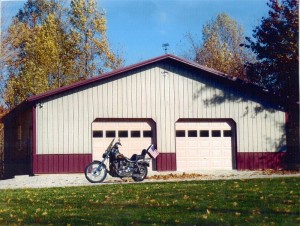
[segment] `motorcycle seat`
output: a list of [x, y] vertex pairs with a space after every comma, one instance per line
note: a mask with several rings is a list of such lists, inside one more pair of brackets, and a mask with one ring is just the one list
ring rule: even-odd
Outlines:
[[130, 161], [136, 162], [137, 161], [141, 159], [144, 159], [147, 152], [147, 150], [143, 149], [141, 155], [139, 155], [135, 154], [131, 156]]

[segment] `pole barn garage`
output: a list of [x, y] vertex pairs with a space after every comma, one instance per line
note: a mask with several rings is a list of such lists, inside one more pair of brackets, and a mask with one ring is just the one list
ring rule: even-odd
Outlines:
[[67, 86], [29, 98], [9, 113], [5, 118], [5, 171], [12, 174], [69, 173], [83, 172], [85, 165], [93, 159], [99, 159], [113, 137], [120, 137], [122, 143], [121, 152], [127, 156], [139, 152], [153, 143], [161, 154], [152, 162], [151, 169], [158, 171], [185, 171], [211, 169], [275, 169], [284, 167], [284, 160], [286, 152], [285, 122], [286, 116], [283, 103], [277, 98], [254, 85], [172, 55], [164, 55], [152, 59]]

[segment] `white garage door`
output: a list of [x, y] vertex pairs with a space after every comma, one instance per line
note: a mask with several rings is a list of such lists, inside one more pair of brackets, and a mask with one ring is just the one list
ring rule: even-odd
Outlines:
[[208, 169], [232, 169], [232, 144], [231, 139], [232, 133], [231, 128], [228, 123], [224, 122], [176, 122], [176, 148], [177, 170], [180, 171], [186, 171]]
[[92, 140], [93, 154], [93, 160], [102, 160], [102, 155], [112, 140], [113, 138], [120, 139], [122, 146], [119, 147], [120, 152], [124, 155], [129, 158], [134, 154], [140, 154], [143, 149], [147, 149], [150, 144], [154, 143], [154, 139], [155, 133], [153, 124], [151, 121], [137, 122], [128, 122], [124, 121], [120, 122], [96, 122], [98, 121], [92, 123], [92, 130], [93, 136]]

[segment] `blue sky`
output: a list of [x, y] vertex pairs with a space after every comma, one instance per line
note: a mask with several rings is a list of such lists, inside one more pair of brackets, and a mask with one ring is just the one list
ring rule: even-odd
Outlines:
[[[152, 58], [164, 54], [162, 43], [169, 43], [170, 46], [168, 52], [180, 56], [183, 54], [184, 50], [188, 48], [185, 36], [189, 31], [196, 39], [201, 40], [201, 34], [202, 26], [218, 14], [224, 12], [243, 26], [247, 36], [251, 36], [253, 28], [258, 25], [262, 17], [267, 15], [268, 11], [267, 0], [98, 0], [98, 7], [104, 8], [106, 12], [108, 31], [108, 37], [113, 48], [121, 50], [122, 54], [126, 61], [125, 64], [128, 65]], [[26, 1], [15, 1], [1, 0], [1, 7], [2, 21], [8, 22], [11, 18]]]

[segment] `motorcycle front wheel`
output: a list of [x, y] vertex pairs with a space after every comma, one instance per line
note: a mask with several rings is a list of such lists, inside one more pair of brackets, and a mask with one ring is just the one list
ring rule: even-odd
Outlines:
[[143, 165], [142, 164], [139, 168], [140, 173], [139, 174], [139, 175], [134, 174], [134, 176], [132, 176], [132, 179], [137, 182], [142, 181], [146, 178], [148, 171], [147, 166]]
[[106, 176], [107, 176], [107, 172], [105, 164], [104, 164], [99, 161], [93, 161], [86, 166], [85, 171], [85, 176], [88, 181], [92, 183], [100, 183], [105, 180]]

